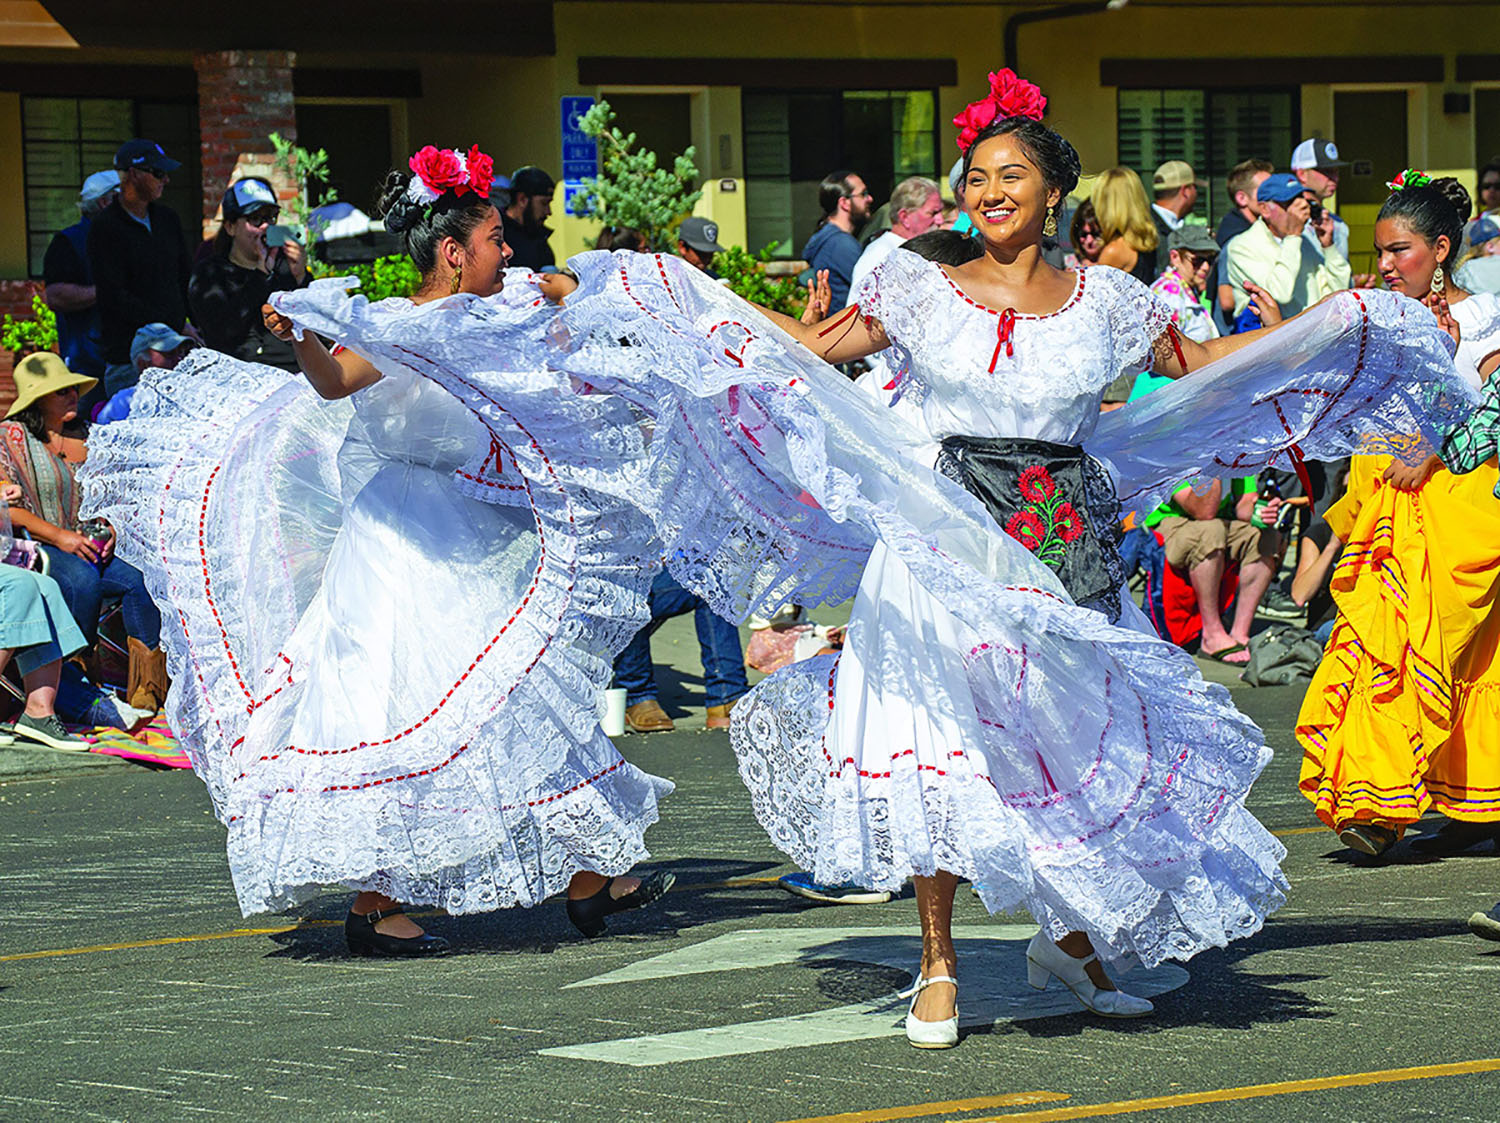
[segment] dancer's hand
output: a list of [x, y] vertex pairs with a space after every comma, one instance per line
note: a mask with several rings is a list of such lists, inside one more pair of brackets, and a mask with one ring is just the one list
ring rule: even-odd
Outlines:
[[1446, 296], [1442, 291], [1430, 291], [1422, 300], [1433, 312], [1438, 321], [1439, 325], [1452, 339], [1457, 346], [1461, 341], [1461, 328], [1452, 315]]
[[1247, 281], [1243, 287], [1250, 296], [1249, 306], [1259, 315], [1262, 326], [1268, 327], [1282, 322], [1283, 316], [1278, 303], [1263, 288]]
[[1428, 457], [1415, 467], [1397, 459], [1390, 464], [1382, 477], [1400, 491], [1415, 491], [1423, 485], [1434, 470], [1441, 466], [1441, 462], [1436, 455]]
[[286, 316], [280, 313], [269, 304], [263, 304], [262, 311], [263, 321], [268, 331], [277, 338], [284, 341], [293, 341], [293, 322]]
[[831, 303], [831, 288], [828, 282], [829, 270], [819, 270], [816, 274], [816, 279], [807, 283], [807, 303], [799, 320], [804, 324], [811, 325], [820, 322], [828, 313]]

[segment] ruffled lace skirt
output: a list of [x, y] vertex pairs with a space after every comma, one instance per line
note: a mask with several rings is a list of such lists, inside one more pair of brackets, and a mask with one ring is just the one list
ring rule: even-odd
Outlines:
[[579, 869], [619, 875], [648, 855], [642, 839], [670, 785], [625, 762], [598, 727], [597, 708], [613, 655], [645, 618], [645, 592], [656, 563], [648, 522], [636, 511], [546, 467], [561, 445], [634, 464], [637, 451], [590, 447], [586, 418], [537, 418], [527, 439], [516, 416], [504, 427], [530, 472], [443, 389], [399, 368], [351, 402], [323, 402], [301, 378], [201, 351], [173, 372], [154, 372], [141, 382], [129, 421], [94, 430], [85, 482], [90, 509], [116, 523], [123, 554], [142, 569], [165, 618], [164, 638], [174, 684], [166, 710], [228, 831], [229, 865], [244, 913], [283, 909], [334, 883], [461, 913], [536, 903], [561, 890]]

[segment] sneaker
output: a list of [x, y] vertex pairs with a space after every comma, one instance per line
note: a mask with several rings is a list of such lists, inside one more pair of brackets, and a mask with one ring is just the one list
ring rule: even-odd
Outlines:
[[1294, 620], [1305, 619], [1306, 607], [1297, 605], [1287, 593], [1278, 587], [1272, 586], [1266, 590], [1257, 609], [1257, 615], [1282, 620]]
[[889, 891], [869, 889], [850, 883], [835, 885], [820, 884], [806, 871], [781, 876], [776, 883], [786, 891], [812, 901], [827, 904], [877, 904], [891, 901], [893, 894]]
[[1475, 935], [1488, 940], [1500, 941], [1500, 902], [1486, 913], [1475, 912], [1468, 920], [1469, 929]]
[[68, 732], [55, 714], [35, 718], [23, 713], [6, 731], [23, 740], [41, 744], [58, 751], [89, 751], [90, 743]]

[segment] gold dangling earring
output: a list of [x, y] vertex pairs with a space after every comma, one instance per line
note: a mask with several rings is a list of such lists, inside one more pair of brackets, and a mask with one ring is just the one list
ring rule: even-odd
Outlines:
[[451, 283], [450, 294], [457, 294], [460, 290], [462, 279], [462, 261], [460, 261], [454, 271]]
[[1058, 231], [1058, 223], [1053, 208], [1049, 206], [1047, 212], [1043, 227], [1043, 234], [1047, 237], [1055, 237]]
[[1445, 275], [1441, 264], [1436, 266], [1430, 285], [1431, 290], [1438, 295], [1442, 295], [1445, 289]]

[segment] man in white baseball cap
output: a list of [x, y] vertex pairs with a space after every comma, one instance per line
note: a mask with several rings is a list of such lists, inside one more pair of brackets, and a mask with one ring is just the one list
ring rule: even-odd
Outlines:
[[93, 173], [82, 184], [77, 204], [81, 216], [79, 221], [56, 234], [50, 243], [43, 260], [43, 300], [56, 315], [59, 335], [59, 350], [70, 370], [96, 378], [103, 374], [104, 364], [100, 351], [100, 328], [93, 278], [87, 252], [88, 232], [94, 218], [113, 201], [120, 188], [120, 177], [117, 171], [111, 169]]
[[1347, 161], [1341, 160], [1335, 143], [1330, 139], [1312, 137], [1304, 140], [1295, 147], [1290, 160], [1291, 170], [1306, 191], [1312, 214], [1304, 235], [1321, 247], [1333, 245], [1347, 261], [1349, 251], [1349, 227], [1326, 203], [1337, 191], [1341, 167], [1347, 167]]

